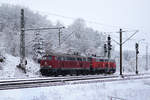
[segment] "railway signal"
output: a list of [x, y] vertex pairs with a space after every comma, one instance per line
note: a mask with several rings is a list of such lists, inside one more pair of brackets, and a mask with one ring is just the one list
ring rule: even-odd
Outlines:
[[135, 44], [136, 50], [136, 54], [139, 54], [139, 49], [138, 51], [139, 47], [139, 44], [137, 43]]
[[138, 51], [139, 47], [139, 44], [137, 43], [135, 44], [136, 54], [136, 74], [138, 74], [138, 59], [139, 49]]
[[111, 44], [111, 38], [109, 34], [108, 39], [108, 58], [112, 57], [111, 56], [112, 45]]
[[104, 57], [106, 57], [107, 53], [107, 44], [105, 42], [104, 47]]

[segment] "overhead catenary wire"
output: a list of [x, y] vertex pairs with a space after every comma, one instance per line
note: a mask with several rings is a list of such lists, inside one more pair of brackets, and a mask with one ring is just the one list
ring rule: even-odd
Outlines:
[[[106, 24], [93, 21], [88, 20], [84, 20], [88, 23], [94, 23], [94, 24], [106, 26], [111, 27], [115, 27], [119, 28], [121, 26], [110, 25]], [[68, 19], [76, 20], [75, 19], [77, 18], [71, 17], [70, 17], [58, 14], [54, 13], [48, 13], [48, 15], [51, 15], [61, 17]], [[118, 32], [105, 32], [111, 34], [116, 33]], [[124, 31], [129, 32], [133, 31], [135, 30], [126, 30]], [[118, 44], [116, 40], [115, 39], [111, 39], [114, 41]], [[28, 30], [33, 30], [31, 29], [25, 29]], [[48, 28], [44, 28], [42, 29], [46, 29]], [[125, 29], [127, 29], [126, 27]], [[39, 30], [38, 28], [37, 30]], [[46, 13], [47, 13], [47, 12], [46, 11]], [[34, 30], [35, 30], [35, 29], [34, 28]]]
[[[103, 23], [97, 21], [93, 21], [85, 19], [83, 19], [87, 22], [85, 23], [91, 23], [96, 24], [102, 26], [111, 27], [120, 29], [122, 27], [124, 29], [128, 29], [133, 30], [133, 29], [125, 27], [115, 25], [111, 25]], [[46, 12], [42, 11], [37, 11], [37, 12], [41, 13], [39, 12], [44, 13], [47, 15], [55, 16], [67, 19], [73, 20], [77, 19], [77, 18], [63, 15], [55, 13]], [[80, 18], [80, 17], [79, 16], [79, 18]]]
[[66, 28], [64, 26], [62, 27], [47, 27], [35, 28], [31, 28], [25, 29], [25, 31], [29, 31], [40, 30], [46, 30], [55, 29], [59, 29]]
[[[98, 22], [88, 20], [84, 20], [88, 23], [91, 23], [96, 24], [101, 26], [105, 26], [110, 27], [120, 28], [120, 26], [110, 25]], [[51, 15], [64, 18], [67, 19], [69, 19], [74, 20], [78, 18], [70, 17], [66, 16], [54, 13], [44, 12], [47, 13], [49, 15]], [[128, 30], [126, 30], [130, 28], [122, 28], [125, 29], [123, 32], [129, 32], [138, 31], [134, 29]], [[114, 32], [109, 31], [111, 32], [107, 32], [99, 31], [105, 34], [107, 33], [107, 35], [110, 34], [117, 33], [119, 32], [113, 31]], [[114, 42], [118, 44], [120, 42], [118, 42], [114, 39], [112, 39]]]
[[145, 38], [148, 42], [147, 38], [149, 38], [149, 35], [147, 33], [143, 32], [145, 36]]
[[[47, 12], [42, 11], [38, 11], [36, 12], [43, 13], [47, 13], [47, 15], [50, 15], [60, 17], [67, 19], [69, 19], [73, 20], [78, 19], [74, 17], [70, 17], [59, 14]], [[120, 28], [120, 26], [110, 25], [98, 22], [89, 20], [84, 20], [88, 23], [91, 23], [103, 26], [112, 27]], [[136, 31], [134, 30], [124, 30], [127, 32]], [[118, 33], [114, 31], [115, 32], [105, 32], [110, 34], [114, 33]], [[126, 29], [128, 28], [124, 28], [122, 29]]]
[[125, 43], [130, 39], [138, 32], [140, 32], [138, 30], [134, 33], [128, 38], [123, 42], [121, 43], [124, 44]]

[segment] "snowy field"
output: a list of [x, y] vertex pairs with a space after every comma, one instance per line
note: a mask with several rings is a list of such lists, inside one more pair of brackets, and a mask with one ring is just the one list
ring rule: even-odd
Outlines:
[[[115, 82], [99, 83], [81, 84], [72, 85], [58, 86], [43, 87], [35, 88], [20, 89], [10, 90], [1, 90], [0, 93], [0, 100], [146, 100], [150, 100], [150, 94], [149, 96], [150, 90], [150, 80], [132, 80], [130, 81]], [[111, 99], [111, 97], [115, 97], [120, 98], [122, 99], [117, 99], [113, 98]]]
[[18, 65], [20, 63], [20, 59], [19, 57], [15, 57], [11, 55], [7, 54], [4, 55], [6, 58], [4, 63], [0, 63], [1, 70], [0, 71], [0, 79], [6, 79], [17, 78], [21, 78], [36, 77], [40, 77], [39, 68], [40, 70], [40, 65], [36, 63], [31, 59], [27, 59], [28, 63], [26, 67], [27, 71], [27, 72], [26, 74], [22, 72], [23, 71], [19, 69], [15, 66]]

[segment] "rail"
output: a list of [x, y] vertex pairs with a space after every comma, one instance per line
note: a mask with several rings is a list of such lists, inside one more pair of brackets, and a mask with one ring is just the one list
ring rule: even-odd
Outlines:
[[27, 88], [41, 87], [52, 86], [60, 85], [75, 84], [81, 84], [90, 83], [101, 82], [105, 82], [122, 81], [129, 80], [146, 79], [150, 79], [150, 75], [148, 74], [146, 75], [143, 74], [139, 75], [124, 75], [124, 78], [121, 77], [117, 75], [107, 76], [101, 76], [97, 75], [91, 76], [93, 75], [89, 76], [80, 76], [64, 77], [56, 77], [44, 78], [40, 78], [24, 79], [10, 80], [6, 80], [0, 81], [0, 90], [14, 89]]

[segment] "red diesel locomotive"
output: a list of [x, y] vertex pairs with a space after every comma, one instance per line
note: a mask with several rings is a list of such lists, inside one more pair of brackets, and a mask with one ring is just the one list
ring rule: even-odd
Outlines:
[[60, 75], [66, 75], [70, 74], [71, 75], [75, 74], [78, 75], [82, 74], [83, 75], [92, 74], [109, 73], [115, 73], [116, 69], [116, 65], [115, 60], [111, 59], [102, 59], [94, 57], [85, 57], [77, 55], [73, 55], [57, 54], [51, 54], [43, 56], [41, 60], [40, 61], [40, 71], [42, 75], [48, 76], [55, 75], [55, 76]]

